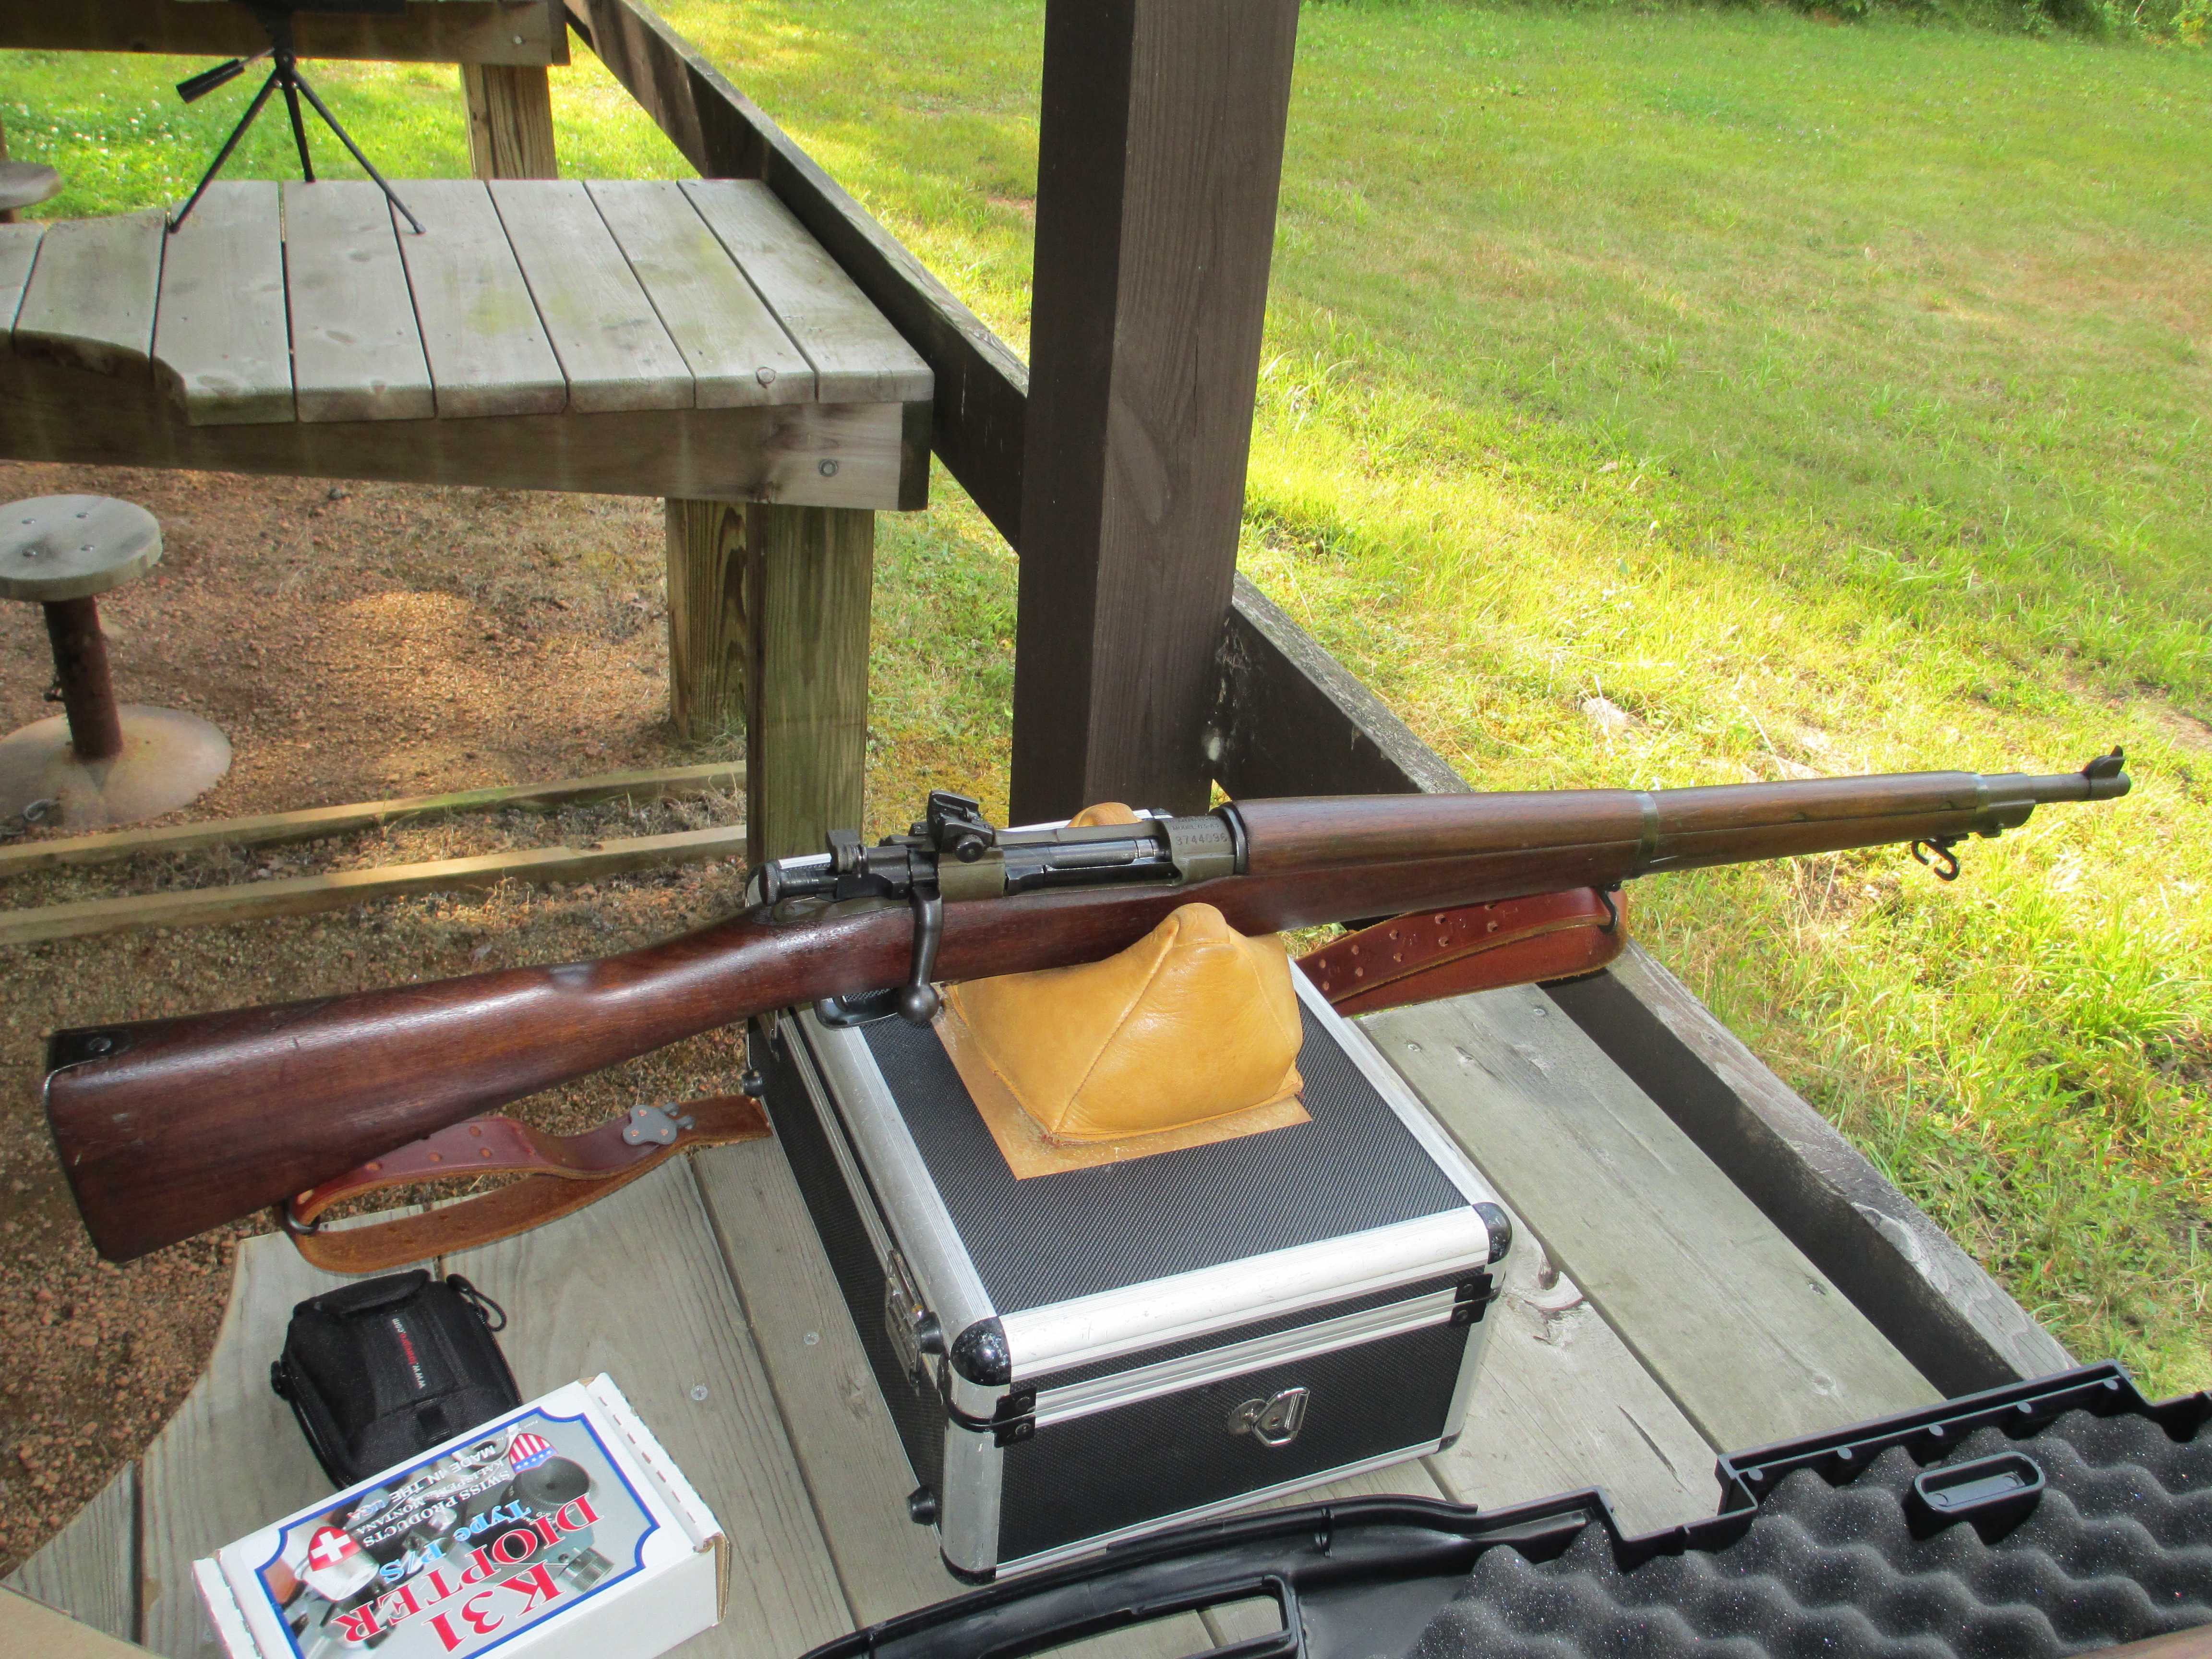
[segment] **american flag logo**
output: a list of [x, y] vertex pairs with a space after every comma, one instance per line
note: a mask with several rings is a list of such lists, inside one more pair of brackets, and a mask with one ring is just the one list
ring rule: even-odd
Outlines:
[[521, 1432], [514, 1436], [507, 1449], [509, 1461], [513, 1468], [519, 1472], [541, 1464], [554, 1455], [555, 1449], [546, 1439], [533, 1433]]
[[310, 1540], [307, 1551], [307, 1561], [312, 1568], [326, 1570], [336, 1566], [357, 1552], [358, 1545], [347, 1531], [333, 1527], [324, 1527], [317, 1531]]

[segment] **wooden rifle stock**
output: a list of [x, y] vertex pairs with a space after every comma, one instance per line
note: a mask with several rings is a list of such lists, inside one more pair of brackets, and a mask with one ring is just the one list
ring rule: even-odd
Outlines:
[[[57, 1150], [94, 1244], [108, 1258], [125, 1261], [271, 1205], [411, 1140], [538, 1091], [757, 1012], [896, 985], [907, 975], [915, 922], [905, 901], [783, 897], [670, 941], [619, 956], [207, 1015], [63, 1031], [51, 1041], [44, 1096]], [[1948, 859], [1952, 840], [2015, 826], [2041, 801], [2112, 798], [2129, 787], [2116, 750], [2081, 774], [2040, 777], [1940, 773], [1654, 792], [1595, 791], [1254, 801], [1231, 807], [1245, 872], [1208, 878], [1076, 885], [945, 905], [935, 979], [956, 981], [1096, 960], [1134, 943], [1182, 903], [1211, 902], [1248, 934], [1621, 882], [1648, 872], [1897, 842], [1929, 843]]]

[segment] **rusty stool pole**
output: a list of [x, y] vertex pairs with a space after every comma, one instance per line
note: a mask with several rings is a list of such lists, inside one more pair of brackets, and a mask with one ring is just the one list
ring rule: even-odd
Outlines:
[[179, 711], [118, 706], [95, 597], [150, 570], [162, 553], [159, 525], [144, 508], [111, 497], [67, 495], [37, 498], [0, 507], [0, 596], [42, 605], [65, 715], [37, 722], [0, 740], [0, 827], [37, 820], [85, 829], [155, 816], [190, 802], [227, 773], [231, 755], [227, 738], [209, 722]]
[[45, 602], [43, 609], [74, 752], [82, 761], [110, 760], [122, 753], [124, 738], [94, 598], [87, 597]]

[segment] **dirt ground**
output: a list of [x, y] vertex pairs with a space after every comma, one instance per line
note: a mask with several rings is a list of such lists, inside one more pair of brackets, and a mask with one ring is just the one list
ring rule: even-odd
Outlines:
[[[76, 490], [114, 495], [144, 504], [163, 524], [166, 556], [155, 573], [101, 601], [121, 699], [192, 710], [222, 727], [235, 748], [232, 773], [179, 818], [223, 817], [719, 757], [675, 744], [667, 728], [662, 527], [659, 501], [0, 463], [0, 501]], [[50, 1537], [166, 1422], [200, 1370], [227, 1299], [236, 1228], [118, 1267], [96, 1261], [59, 1177], [37, 1104], [44, 1037], [55, 1027], [196, 1011], [617, 951], [704, 921], [730, 908], [740, 871], [718, 862], [570, 887], [389, 901], [325, 915], [0, 948], [0, 1558], [3, 1575]], [[220, 852], [19, 877], [3, 884], [6, 906], [736, 822], [738, 802], [714, 799], [478, 815], [297, 848]], [[735, 1040], [719, 1034], [673, 1048], [551, 1096], [533, 1116], [564, 1129], [581, 1128], [636, 1101], [725, 1091], [735, 1069]], [[45, 716], [51, 659], [35, 606], [0, 605], [0, 732]]]

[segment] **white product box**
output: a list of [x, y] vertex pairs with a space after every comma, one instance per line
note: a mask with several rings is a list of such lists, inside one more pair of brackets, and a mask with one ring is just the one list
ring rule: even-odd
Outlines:
[[195, 1578], [221, 1643], [233, 1659], [470, 1659], [497, 1650], [507, 1659], [649, 1659], [720, 1621], [726, 1588], [725, 1541], [718, 1523], [606, 1374], [551, 1392], [422, 1455], [226, 1547], [194, 1565]]

